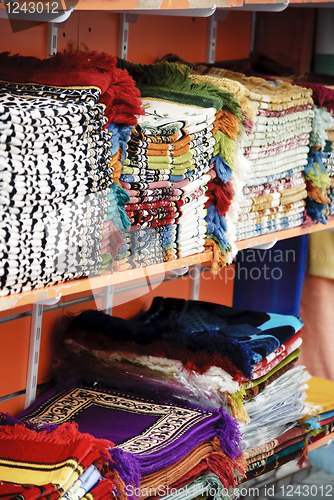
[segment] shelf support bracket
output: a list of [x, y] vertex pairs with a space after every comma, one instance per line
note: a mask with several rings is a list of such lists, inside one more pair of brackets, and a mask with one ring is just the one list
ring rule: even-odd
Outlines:
[[104, 286], [103, 300], [103, 304], [102, 308], [105, 312], [106, 314], [110, 315], [112, 314], [113, 302], [114, 289], [114, 285], [109, 285], [105, 287]]
[[43, 311], [43, 305], [53, 305], [60, 301], [61, 295], [60, 293], [56, 298], [34, 303], [32, 311], [32, 317], [30, 335], [30, 340], [28, 364], [27, 377], [25, 400], [25, 408], [29, 406], [36, 398], [37, 384], [39, 360], [41, 335]]
[[129, 22], [126, 14], [119, 14], [118, 37], [118, 57], [122, 59], [127, 59], [128, 47]]
[[56, 24], [54, 22], [50, 22], [48, 23], [47, 24], [47, 35], [46, 54], [46, 58], [49, 58], [57, 53], [58, 32], [58, 28]]
[[216, 14], [213, 14], [208, 20], [207, 44], [206, 51], [206, 62], [212, 65], [215, 61], [216, 47], [217, 25], [217, 18]]
[[274, 247], [278, 240], [275, 238], [272, 242], [264, 243], [260, 243], [253, 245], [249, 245], [245, 248], [247, 249], [264, 250], [268, 250]]
[[197, 264], [193, 265], [190, 271], [190, 300], [199, 300], [200, 283], [201, 269], [201, 264]]

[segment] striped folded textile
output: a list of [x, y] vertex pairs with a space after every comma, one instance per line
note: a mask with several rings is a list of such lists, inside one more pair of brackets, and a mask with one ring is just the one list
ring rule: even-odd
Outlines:
[[[259, 220], [256, 225], [251, 223], [246, 227], [247, 214], [255, 211], [276, 207], [305, 199], [307, 186], [305, 180], [301, 175], [308, 161], [310, 135], [312, 131], [312, 120], [314, 115], [312, 93], [310, 89], [280, 81], [268, 81], [262, 78], [245, 76], [231, 71], [212, 67], [207, 74], [215, 79], [224, 81], [228, 80], [236, 82], [244, 88], [243, 99], [254, 105], [256, 111], [252, 118], [252, 127], [248, 127], [248, 133], [240, 139], [243, 155], [248, 161], [248, 169], [245, 174], [242, 184], [242, 193], [239, 208], [239, 215], [240, 219], [235, 222], [236, 241], [266, 233], [300, 225], [304, 222], [304, 208], [297, 213], [288, 215], [275, 223], [271, 221]], [[265, 200], [258, 197], [269, 194], [273, 197]]]
[[[131, 130], [142, 112], [138, 91], [127, 72], [116, 67], [116, 59], [103, 54], [74, 54], [58, 54], [47, 60], [1, 54], [0, 115], [0, 169], [1, 173], [0, 192], [0, 295], [20, 292], [75, 278], [100, 274], [107, 268], [112, 269], [112, 263], [124, 242], [125, 233], [130, 224], [123, 206], [128, 202], [128, 196], [119, 184], [121, 166], [124, 161], [125, 145]], [[124, 93], [131, 97], [124, 99]]]
[[[165, 261], [187, 256], [204, 250], [208, 240], [215, 244], [218, 239], [220, 262], [223, 266], [228, 260], [228, 255], [232, 248], [225, 234], [227, 227], [220, 215], [216, 215], [212, 197], [208, 195], [211, 180], [220, 176], [225, 167], [231, 174], [235, 167], [235, 142], [239, 128], [239, 123], [243, 118], [238, 101], [232, 93], [207, 82], [194, 81], [187, 67], [180, 69], [178, 65], [173, 64], [137, 65], [120, 60], [120, 66], [127, 69], [134, 78], [141, 93], [145, 114], [138, 122], [127, 145], [127, 155], [120, 180], [121, 184], [134, 199], [126, 208], [132, 224], [131, 232], [136, 229], [156, 228], [156, 233], [163, 233], [162, 250]], [[131, 236], [131, 247], [122, 249], [129, 254], [120, 253], [121, 266], [131, 259], [131, 255], [136, 256], [139, 250], [134, 244]], [[137, 265], [138, 260], [135, 256], [130, 265]], [[172, 229], [160, 230], [159, 226]], [[170, 237], [166, 239], [167, 230]]]
[[29, 423], [25, 424], [11, 417], [0, 414], [0, 440], [1, 444], [0, 473], [0, 494], [3, 499], [18, 498], [30, 500], [38, 499], [81, 498], [98, 484], [103, 483], [104, 491], [113, 496], [125, 499], [125, 485], [117, 472], [109, 468], [111, 457], [110, 452], [114, 446], [114, 442], [104, 439], [98, 439], [89, 434], [80, 432], [76, 423], [64, 423], [60, 425], [42, 425], [39, 429]]

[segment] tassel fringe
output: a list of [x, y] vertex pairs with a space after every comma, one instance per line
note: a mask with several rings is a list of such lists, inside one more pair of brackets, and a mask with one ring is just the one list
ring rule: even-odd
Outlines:
[[242, 120], [242, 115], [239, 103], [233, 94], [222, 89], [210, 83], [204, 82], [196, 83], [190, 76], [190, 68], [185, 65], [181, 66], [177, 64], [167, 62], [150, 65], [132, 63], [124, 60], [118, 59], [118, 66], [123, 69], [126, 69], [135, 80], [142, 97], [171, 98], [184, 104], [195, 104], [205, 107], [214, 107], [217, 111], [224, 109], [235, 115], [238, 119]]

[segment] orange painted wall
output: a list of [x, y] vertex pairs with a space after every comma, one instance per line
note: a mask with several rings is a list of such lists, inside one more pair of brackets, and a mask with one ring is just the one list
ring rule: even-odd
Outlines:
[[[140, 16], [137, 22], [130, 25], [128, 59], [138, 62], [151, 63], [169, 53], [173, 52], [185, 60], [197, 62], [205, 61], [207, 27], [208, 19], [171, 17], [167, 16]], [[90, 50], [104, 51], [113, 55], [117, 55], [118, 27], [118, 15], [110, 13], [86, 12], [74, 12], [65, 26], [58, 31], [58, 50], [68, 49], [85, 51]], [[1, 368], [0, 385], [0, 397], [25, 389], [31, 320], [30, 316], [0, 324], [0, 364]], [[218, 23], [217, 46], [217, 60], [248, 57], [251, 22], [251, 13], [229, 13], [226, 19]], [[115, 295], [115, 305], [113, 314], [126, 318], [133, 316], [148, 308], [155, 295], [189, 298], [190, 284], [189, 277], [154, 285], [151, 290], [129, 292]], [[102, 298], [85, 303], [45, 312], [43, 316], [40, 361], [38, 384], [43, 382], [54, 362], [54, 347], [62, 319], [68, 312], [77, 313], [86, 308], [102, 308]], [[44, 58], [46, 53], [46, 25], [41, 25], [34, 28], [13, 34], [8, 20], [0, 19], [0, 51], [7, 51]], [[233, 281], [225, 277], [227, 272], [223, 271], [214, 279], [207, 271], [201, 275], [200, 299], [231, 305], [233, 293]], [[24, 395], [0, 403], [0, 411], [8, 411], [14, 415], [23, 409]], [[0, 318], [30, 311], [29, 306], [0, 314]], [[65, 300], [80, 298], [73, 296]]]
[[216, 61], [222, 61], [240, 59], [246, 59], [249, 57], [252, 23], [252, 12], [241, 12], [229, 11], [225, 19], [218, 22], [216, 42]]
[[[147, 310], [151, 303], [154, 296], [165, 296], [188, 299], [190, 294], [191, 279], [187, 276], [162, 283], [153, 291], [139, 297], [129, 302], [125, 301], [113, 309], [113, 314], [121, 317], [128, 318]], [[210, 271], [206, 271], [201, 274], [200, 283], [200, 300], [209, 301], [231, 306], [233, 299], [233, 280], [229, 280], [229, 273], [224, 269], [218, 275], [213, 276]]]
[[[128, 59], [135, 62], [152, 63], [160, 59], [167, 54], [172, 53], [187, 62], [204, 62], [206, 58], [206, 41], [208, 25], [208, 18], [200, 18], [165, 16], [146, 16], [142, 15], [136, 23], [130, 25]], [[230, 60], [240, 58], [247, 58], [249, 54], [249, 48], [252, 14], [248, 12], [229, 12], [225, 20], [218, 22], [216, 53], [216, 60]]]
[[44, 58], [46, 54], [46, 24], [40, 25], [30, 29], [14, 33], [12, 31], [10, 23], [7, 19], [0, 19], [0, 51], [8, 51], [15, 55], [17, 53], [26, 56], [33, 56], [41, 58]]
[[[184, 60], [190, 62], [204, 62], [206, 58], [206, 42], [208, 22], [208, 18], [200, 18], [169, 16], [155, 16], [141, 15], [135, 23], [130, 23], [129, 30], [129, 38], [128, 59], [135, 62], [152, 63], [169, 53], [174, 53]], [[64, 28], [58, 28], [58, 50], [104, 51], [112, 55], [117, 55], [118, 35], [118, 14], [102, 12], [88, 12], [82, 11], [72, 13]], [[216, 54], [216, 60], [228, 60], [248, 57], [252, 16], [250, 12], [231, 12], [227, 14], [226, 19], [218, 22]], [[46, 56], [46, 24], [20, 32], [12, 33], [9, 21], [5, 19], [0, 19], [0, 51], [8, 50], [12, 53], [19, 53], [23, 55], [32, 55], [42, 58]]]
[[206, 18], [179, 17], [173, 16], [149, 16], [141, 15], [136, 23], [130, 25], [129, 34], [129, 44], [128, 59], [133, 62], [152, 63], [160, 59], [167, 54], [172, 53], [177, 55], [182, 59], [189, 62], [205, 61], [207, 22]]
[[65, 27], [58, 30], [58, 51], [68, 50], [81, 51], [86, 52], [91, 51], [106, 52], [115, 56], [117, 55], [118, 25], [118, 14], [101, 12], [74, 12], [70, 17]]

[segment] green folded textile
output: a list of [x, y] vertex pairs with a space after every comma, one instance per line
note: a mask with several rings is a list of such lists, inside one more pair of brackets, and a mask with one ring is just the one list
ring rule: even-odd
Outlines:
[[177, 167], [181, 168], [187, 165], [195, 165], [199, 162], [203, 161], [203, 159], [209, 160], [215, 153], [215, 149], [211, 148], [208, 152], [204, 152], [203, 154], [195, 156], [189, 151], [182, 155], [178, 157], [174, 158], [170, 158], [162, 156], [152, 157], [146, 156], [145, 158], [135, 157], [130, 157], [125, 160], [125, 165], [138, 166], [142, 168], [161, 169], [161, 168], [170, 170]]

